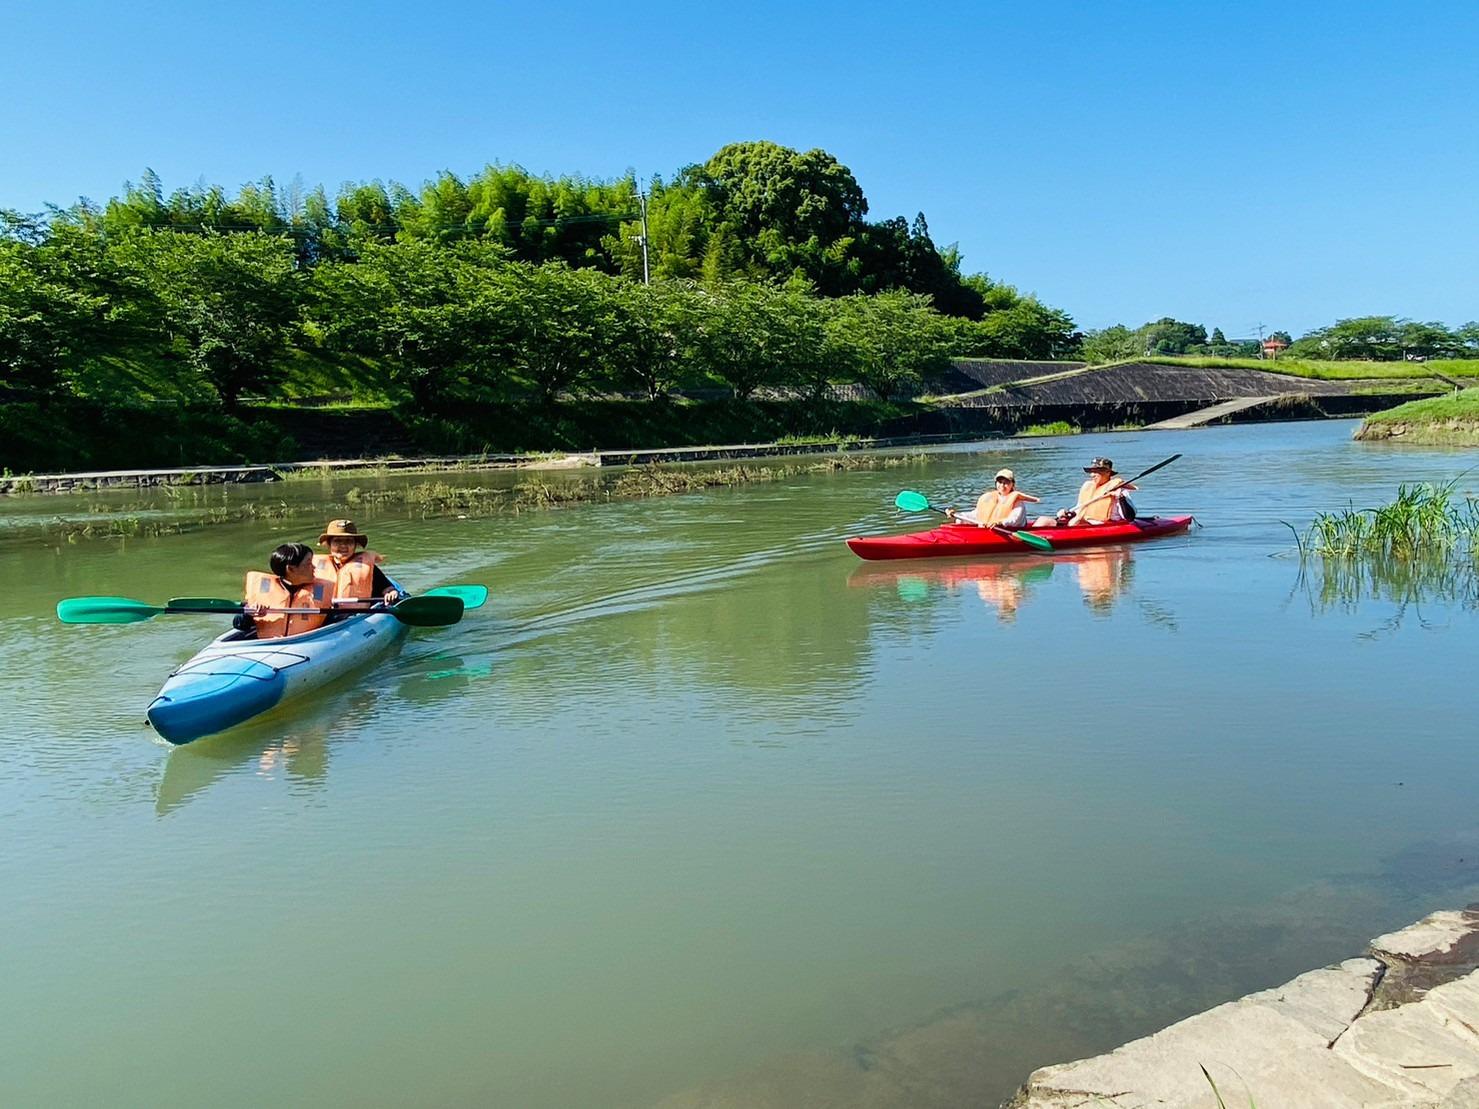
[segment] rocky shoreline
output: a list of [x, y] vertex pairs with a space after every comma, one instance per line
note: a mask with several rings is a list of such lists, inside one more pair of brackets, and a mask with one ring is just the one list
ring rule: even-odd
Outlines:
[[1087, 1105], [1203, 1108], [1217, 1099], [1268, 1106], [1472, 1109], [1479, 1106], [1479, 902], [1462, 910], [1435, 913], [1413, 925], [1374, 939], [1365, 955], [1301, 975], [1282, 986], [1252, 994], [1190, 1018], [1104, 1055], [1036, 1070], [1007, 1109], [1075, 1109]]

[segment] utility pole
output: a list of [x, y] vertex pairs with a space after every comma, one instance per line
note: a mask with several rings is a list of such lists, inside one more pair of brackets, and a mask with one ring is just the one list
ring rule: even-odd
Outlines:
[[638, 193], [641, 215], [641, 234], [637, 237], [642, 249], [643, 271], [643, 279], [644, 285], [650, 284], [650, 279], [648, 247], [647, 206], [647, 195], [639, 189]]

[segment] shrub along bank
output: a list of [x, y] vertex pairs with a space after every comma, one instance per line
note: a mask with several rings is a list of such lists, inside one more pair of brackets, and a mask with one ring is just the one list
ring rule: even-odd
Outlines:
[[408, 409], [350, 407], [340, 408], [241, 407], [232, 415], [218, 408], [175, 405], [110, 405], [75, 400], [44, 405], [24, 403], [0, 405], [0, 469], [15, 473], [218, 465], [339, 457], [639, 448], [772, 441], [788, 437], [843, 436], [872, 437], [910, 433], [929, 412], [924, 406], [878, 402], [690, 400], [676, 398], [666, 401], [605, 400], [567, 401], [549, 405], [501, 405], [451, 415], [425, 416]]

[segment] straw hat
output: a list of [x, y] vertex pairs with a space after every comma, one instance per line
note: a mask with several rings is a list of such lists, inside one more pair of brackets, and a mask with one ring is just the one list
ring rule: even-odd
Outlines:
[[353, 521], [348, 519], [337, 519], [329, 522], [318, 539], [319, 545], [327, 545], [330, 538], [345, 537], [356, 540], [358, 546], [365, 547], [368, 542], [367, 535], [358, 531]]

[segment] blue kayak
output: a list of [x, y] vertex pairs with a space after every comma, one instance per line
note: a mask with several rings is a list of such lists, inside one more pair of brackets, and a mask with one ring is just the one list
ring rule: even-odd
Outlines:
[[393, 615], [384, 611], [355, 615], [303, 634], [260, 641], [252, 634], [233, 630], [214, 640], [171, 674], [147, 710], [147, 719], [158, 734], [171, 743], [184, 744], [243, 723], [302, 693], [315, 689], [380, 656], [403, 637], [408, 627]]

